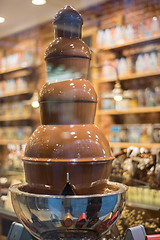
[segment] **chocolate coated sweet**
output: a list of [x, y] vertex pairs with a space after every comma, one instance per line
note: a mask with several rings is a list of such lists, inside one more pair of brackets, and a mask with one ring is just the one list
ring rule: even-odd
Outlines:
[[90, 51], [87, 45], [80, 39], [81, 35], [82, 19], [80, 15], [73, 9], [67, 6], [56, 15], [54, 23], [55, 29], [55, 39], [48, 47], [45, 54], [45, 58], [47, 65], [47, 81], [42, 87], [39, 94], [40, 109], [41, 115], [41, 123], [43, 124], [36, 129], [28, 141], [23, 159], [25, 172], [26, 181], [32, 192], [37, 191], [44, 193], [62, 194], [70, 186], [75, 194], [98, 194], [105, 193], [107, 184], [107, 179], [110, 173], [113, 158], [111, 152], [108, 141], [100, 130], [94, 125], [94, 121], [97, 101], [97, 95], [91, 83], [87, 80], [90, 60]]

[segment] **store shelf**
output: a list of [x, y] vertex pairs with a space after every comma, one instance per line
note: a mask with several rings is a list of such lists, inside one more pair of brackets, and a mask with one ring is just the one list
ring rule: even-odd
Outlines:
[[[150, 77], [154, 76], [158, 76], [160, 75], [160, 71], [152, 71], [154, 72], [140, 73], [132, 73], [122, 77], [120, 77], [118, 78], [122, 81], [135, 79], [142, 78]], [[113, 82], [117, 80], [115, 79], [97, 79], [97, 82], [100, 83], [109, 82]]]
[[126, 201], [127, 206], [133, 207], [136, 208], [134, 207], [138, 208], [152, 210], [156, 211], [160, 211], [160, 206], [151, 205], [140, 203], [130, 202]]
[[33, 119], [34, 118], [33, 115], [26, 115], [18, 116], [14, 115], [16, 116], [0, 116], [0, 119], [1, 123], [3, 121], [17, 121], [24, 120]]
[[98, 110], [97, 113], [99, 115], [118, 115], [133, 114], [149, 113], [160, 112], [160, 106], [156, 106], [154, 107], [141, 107], [131, 108], [124, 110], [114, 110], [116, 109], [110, 110]]
[[0, 71], [0, 75], [8, 74], [9, 73], [23, 70], [28, 70], [34, 67], [32, 66], [26, 66], [22, 67], [18, 66], [14, 68], [9, 68], [4, 71]]
[[0, 140], [0, 145], [5, 145], [12, 144], [19, 145], [24, 144], [28, 141], [22, 140]]
[[150, 148], [148, 149], [155, 148], [160, 148], [160, 143], [138, 143], [122, 142], [110, 142], [110, 146], [113, 148], [127, 148], [131, 146], [139, 147]]
[[158, 40], [160, 39], [160, 35], [156, 35], [156, 36], [145, 38], [133, 40], [127, 42], [122, 44], [111, 46], [113, 47], [108, 47], [100, 48], [99, 51], [103, 51], [114, 50], [127, 47], [134, 45], [141, 44], [139, 43], [144, 43], [149, 41]]
[[19, 90], [15, 91], [3, 94], [4, 95], [0, 95], [0, 98], [8, 97], [20, 95], [29, 94], [33, 94], [33, 92], [29, 90]]
[[7, 170], [1, 169], [0, 172], [0, 176], [2, 176], [15, 175], [24, 174], [24, 172], [20, 170]]

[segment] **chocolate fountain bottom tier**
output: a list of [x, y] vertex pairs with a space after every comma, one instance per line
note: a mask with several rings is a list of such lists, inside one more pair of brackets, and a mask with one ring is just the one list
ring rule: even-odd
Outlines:
[[75, 194], [81, 195], [90, 194], [103, 194], [105, 186], [106, 180], [109, 176], [111, 168], [112, 160], [109, 160], [97, 162], [75, 162], [77, 163], [71, 162], [64, 162], [64, 160], [58, 160], [50, 162], [46, 161], [38, 162], [40, 161], [34, 161], [24, 160], [24, 165], [26, 181], [29, 184], [33, 191], [38, 191], [38, 189], [42, 189], [43, 193], [48, 193], [48, 191], [53, 194], [61, 195], [69, 179], [70, 186], [74, 189]]

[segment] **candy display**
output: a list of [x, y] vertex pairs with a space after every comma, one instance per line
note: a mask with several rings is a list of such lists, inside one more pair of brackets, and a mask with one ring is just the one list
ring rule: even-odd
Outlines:
[[8, 164], [7, 169], [10, 170], [17, 170], [21, 171], [23, 170], [23, 166], [21, 160], [22, 155], [24, 154], [25, 144], [21, 145], [9, 144], [7, 146], [9, 152], [8, 157], [7, 166]]
[[143, 225], [145, 228], [147, 233], [150, 234], [158, 234], [160, 231], [160, 226], [159, 221], [160, 223], [160, 218], [159, 211], [155, 210], [151, 215], [151, 211], [141, 208], [137, 206], [137, 208], [132, 206], [126, 206], [120, 218], [117, 222], [117, 225], [121, 235], [122, 239], [125, 237], [125, 233], [128, 227], [132, 227], [140, 225]]
[[[156, 151], [150, 150], [150, 151], [144, 148], [139, 148], [131, 146], [129, 148], [125, 149], [122, 150], [115, 154], [115, 159], [113, 162], [111, 177], [111, 179], [118, 179], [123, 182], [126, 183], [131, 186], [135, 186], [142, 187], [137, 189], [137, 194], [133, 195], [132, 192], [134, 188], [130, 188], [130, 192], [129, 193], [128, 198], [130, 198], [130, 201], [137, 201], [152, 205], [154, 200], [156, 205], [160, 204], [158, 201], [159, 195], [159, 191], [155, 193], [157, 194], [153, 200], [155, 192], [151, 190], [149, 195], [148, 193], [149, 189], [159, 189], [160, 183], [160, 168], [159, 155], [158, 150]], [[146, 196], [144, 200], [143, 196], [142, 191]]]

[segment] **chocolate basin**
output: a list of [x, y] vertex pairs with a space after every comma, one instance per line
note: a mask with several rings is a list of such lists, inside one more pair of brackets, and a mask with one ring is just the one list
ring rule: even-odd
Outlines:
[[52, 193], [60, 195], [63, 191], [68, 181], [69, 181], [72, 186], [75, 190], [76, 194], [88, 194], [103, 193], [103, 189], [101, 190], [99, 185], [109, 177], [113, 158], [108, 142], [100, 130], [94, 124], [87, 124], [85, 125], [43, 125], [37, 128], [30, 138], [26, 146], [25, 155], [22, 160], [24, 164], [26, 182], [32, 187], [43, 189], [47, 187], [51, 189]]
[[122, 211], [125, 204], [125, 194], [127, 190], [127, 186], [123, 184], [111, 182], [107, 182], [115, 185], [120, 189], [114, 192], [105, 194], [73, 196], [51, 195], [46, 195], [35, 193], [29, 193], [29, 187], [25, 183], [16, 185], [10, 187], [12, 202], [15, 212], [17, 216], [21, 222], [32, 235], [38, 239], [48, 240], [55, 239], [55, 240], [62, 239], [87, 239], [89, 240], [94, 239], [98, 239], [108, 232], [118, 219]]

